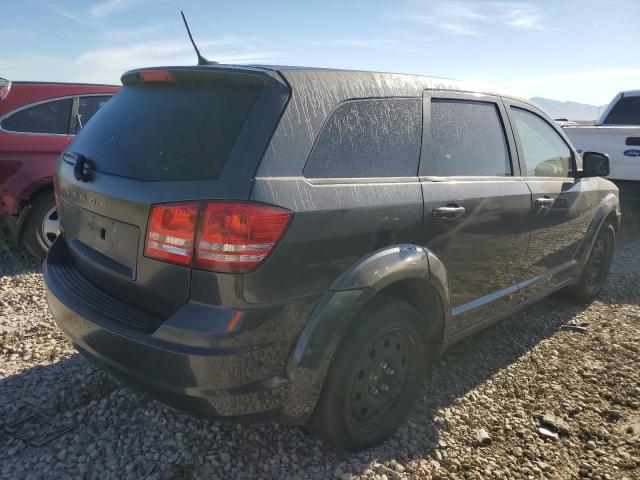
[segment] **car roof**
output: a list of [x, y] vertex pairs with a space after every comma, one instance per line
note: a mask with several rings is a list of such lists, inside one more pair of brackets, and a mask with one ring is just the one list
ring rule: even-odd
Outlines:
[[[208, 65], [182, 66], [160, 66], [130, 70], [122, 75], [122, 80], [126, 85], [126, 78], [140, 71], [146, 70], [199, 69], [222, 72], [256, 74], [261, 72], [273, 77], [275, 73], [285, 79], [295, 90], [306, 84], [306, 90], [318, 89], [321, 84], [325, 90], [333, 88], [343, 88], [349, 85], [357, 85], [361, 87], [358, 92], [363, 97], [368, 96], [367, 91], [376, 93], [380, 96], [420, 96], [424, 90], [429, 89], [445, 90], [476, 93], [510, 98], [519, 101], [539, 110], [539, 107], [528, 99], [500, 92], [483, 85], [435, 76], [372, 71], [302, 66], [259, 64], [212, 64]], [[372, 87], [366, 89], [366, 84]]]
[[18, 84], [21, 85], [33, 85], [72, 86], [79, 86], [112, 87], [121, 87], [117, 84], [88, 83], [80, 82], [64, 82], [42, 81], [28, 81], [20, 80], [18, 81], [10, 81], [14, 85]]
[[371, 81], [387, 81], [395, 79], [403, 84], [412, 83], [416, 84], [416, 90], [423, 89], [432, 89], [479, 93], [484, 94], [509, 98], [519, 101], [536, 108], [541, 108], [529, 99], [498, 91], [484, 85], [437, 76], [399, 73], [376, 71], [315, 67], [310, 66], [272, 65], [250, 64], [252, 65], [223, 65], [229, 67], [260, 69], [281, 73], [284, 77], [299, 76], [305, 75], [312, 76], [317, 80], [343, 77], [348, 78], [352, 81], [364, 80], [366, 76]]

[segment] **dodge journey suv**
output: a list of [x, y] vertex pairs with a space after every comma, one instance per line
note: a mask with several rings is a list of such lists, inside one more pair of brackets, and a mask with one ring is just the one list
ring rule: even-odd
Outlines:
[[619, 222], [618, 191], [612, 183], [597, 177], [608, 174], [608, 157], [592, 152], [579, 156], [555, 122], [528, 101], [470, 90], [464, 84], [430, 77], [306, 68], [219, 66], [146, 68], [123, 74], [121, 91], [105, 104], [60, 157], [54, 184], [63, 230], [49, 252], [44, 268], [49, 304], [59, 327], [83, 355], [170, 406], [207, 417], [302, 424], [327, 442], [344, 450], [359, 450], [387, 438], [400, 426], [416, 397], [425, 368], [444, 347], [560, 289], [584, 303], [597, 296], [607, 276]]

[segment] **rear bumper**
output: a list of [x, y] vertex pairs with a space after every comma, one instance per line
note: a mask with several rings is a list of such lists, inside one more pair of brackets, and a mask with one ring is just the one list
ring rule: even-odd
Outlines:
[[[308, 299], [251, 312], [252, 325], [244, 331], [226, 334], [224, 328], [235, 311], [214, 306], [189, 303], [169, 318], [157, 323], [149, 315], [102, 292], [81, 276], [69, 261], [63, 239], [59, 239], [54, 244], [44, 265], [44, 272], [48, 302], [57, 325], [79, 351], [110, 372], [172, 407], [205, 417], [228, 417], [236, 421], [281, 421], [296, 423], [294, 419], [282, 413], [290, 388], [290, 383], [285, 373], [287, 359], [297, 335], [313, 306]], [[144, 322], [154, 323], [153, 329], [144, 329]]]

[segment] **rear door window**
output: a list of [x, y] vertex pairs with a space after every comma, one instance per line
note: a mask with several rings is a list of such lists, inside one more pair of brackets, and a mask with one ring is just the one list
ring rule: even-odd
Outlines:
[[428, 166], [426, 174], [436, 176], [512, 176], [512, 169], [507, 141], [498, 108], [494, 103], [453, 99], [431, 98], [431, 133], [435, 155], [435, 162]]
[[128, 85], [102, 106], [78, 134], [71, 148], [72, 153], [80, 153], [89, 159], [96, 171], [142, 180], [217, 180], [229, 153], [263, 85], [220, 80], [216, 81], [183, 81], [176, 84], [150, 83]]
[[640, 125], [640, 96], [622, 97], [613, 107], [611, 111], [607, 116], [603, 124], [622, 125]]
[[544, 120], [536, 114], [520, 108], [511, 107], [511, 115], [514, 120], [516, 135], [519, 139], [525, 163], [527, 176], [548, 177], [568, 177], [571, 167], [571, 152], [568, 146], [558, 133]]
[[422, 100], [417, 98], [386, 98], [349, 101], [340, 105], [327, 120], [313, 148], [303, 174], [309, 178], [356, 178], [379, 177], [402, 177], [417, 176], [421, 141], [422, 119]]
[[111, 97], [111, 95], [97, 96], [93, 95], [91, 96], [81, 96], [78, 100], [78, 108], [75, 132], [79, 132], [82, 128], [93, 116]]
[[67, 134], [69, 129], [72, 104], [72, 98], [66, 98], [41, 103], [25, 108], [14, 113], [3, 119], [0, 126], [3, 130], [15, 132], [46, 134]]

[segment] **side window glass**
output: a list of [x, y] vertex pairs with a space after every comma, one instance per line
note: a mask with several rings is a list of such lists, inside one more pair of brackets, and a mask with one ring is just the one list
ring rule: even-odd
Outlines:
[[313, 148], [303, 174], [309, 178], [353, 178], [376, 177], [405, 177], [417, 175], [422, 133], [422, 98], [389, 98], [385, 99], [355, 100], [341, 104], [328, 119]]
[[78, 117], [76, 120], [76, 133], [80, 131], [81, 129], [91, 118], [111, 97], [110, 94], [106, 96], [82, 96], [79, 98], [78, 109]]
[[431, 131], [434, 144], [435, 158], [435, 165], [430, 165], [427, 175], [446, 176], [512, 176], [512, 170], [506, 137], [497, 107], [494, 103], [447, 99], [431, 99]]
[[53, 134], [67, 134], [68, 132], [72, 103], [72, 98], [64, 99], [50, 101], [29, 107], [19, 111], [5, 118], [0, 125], [2, 129], [15, 132]]
[[567, 177], [571, 169], [571, 151], [559, 134], [545, 121], [537, 115], [527, 110], [511, 107], [512, 116], [515, 122], [516, 132], [520, 140], [528, 176], [557, 177]]

